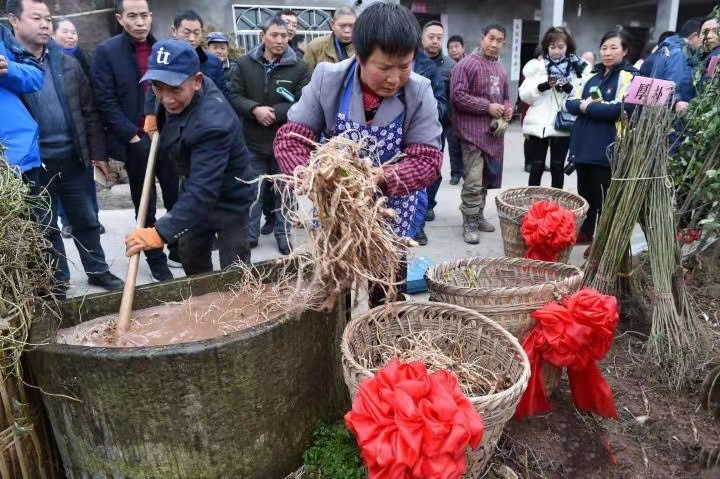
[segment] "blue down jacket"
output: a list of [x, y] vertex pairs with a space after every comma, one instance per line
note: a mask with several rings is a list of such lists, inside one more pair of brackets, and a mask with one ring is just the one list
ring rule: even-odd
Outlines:
[[6, 120], [0, 122], [0, 144], [5, 150], [5, 155], [11, 165], [17, 167], [20, 172], [25, 172], [33, 168], [40, 167], [41, 163], [38, 141], [38, 126], [21, 100], [19, 95], [35, 92], [43, 88], [44, 72], [40, 66], [32, 56], [24, 51], [7, 28], [0, 24], [0, 55], [8, 59], [8, 70], [6, 74], [0, 76], [0, 110]]

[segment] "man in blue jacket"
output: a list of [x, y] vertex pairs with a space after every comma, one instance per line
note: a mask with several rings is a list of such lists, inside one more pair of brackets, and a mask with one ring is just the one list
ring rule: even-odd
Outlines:
[[[124, 32], [98, 44], [93, 58], [92, 73], [93, 87], [97, 104], [102, 114], [108, 138], [108, 153], [110, 157], [125, 163], [133, 202], [137, 213], [141, 197], [150, 146], [150, 137], [143, 129], [145, 121], [144, 106], [146, 88], [138, 83], [147, 70], [148, 61], [155, 39], [150, 33], [152, 17], [147, 0], [118, 0], [116, 19], [123, 28]], [[169, 209], [177, 201], [178, 187], [178, 175], [172, 162], [158, 160], [156, 167], [156, 176], [160, 183], [165, 207]], [[153, 278], [159, 281], [169, 280], [174, 277], [168, 268], [167, 258], [161, 248], [145, 252]], [[145, 226], [155, 225], [156, 195], [153, 189]], [[179, 253], [171, 248], [170, 253], [171, 259], [179, 262]]]
[[0, 122], [0, 144], [5, 149], [4, 153], [9, 163], [18, 169], [18, 173], [25, 173], [31, 170], [40, 168], [41, 164], [38, 142], [38, 126], [22, 102], [18, 95], [35, 92], [42, 88], [44, 75], [41, 67], [33, 57], [25, 52], [7, 28], [0, 24], [0, 107], [6, 120]]
[[141, 81], [149, 81], [161, 105], [158, 114], [158, 123], [160, 135], [160, 153], [174, 162], [180, 175], [182, 186], [180, 196], [174, 206], [151, 227], [136, 229], [126, 238], [126, 255], [131, 256], [144, 250], [161, 248], [164, 244], [179, 242], [181, 261], [186, 274], [191, 275], [213, 271], [211, 255], [213, 240], [217, 234], [221, 268], [227, 268], [237, 261], [250, 262], [250, 252], [248, 233], [249, 208], [252, 201], [252, 187], [239, 181], [249, 179], [249, 155], [240, 126], [239, 119], [223, 94], [200, 70], [200, 61], [195, 51], [186, 41], [166, 40], [154, 45], [149, 61], [149, 69]]
[[[424, 50], [418, 49], [416, 53], [413, 69], [414, 72], [430, 80], [431, 82], [433, 93], [437, 103], [438, 115], [441, 124], [446, 124], [449, 115], [448, 92], [446, 79], [440, 71], [435, 61], [428, 57]], [[413, 239], [421, 245], [427, 245], [428, 241], [424, 228], [426, 221], [433, 221], [435, 217], [433, 209], [437, 205], [436, 196], [442, 180], [442, 176], [438, 176], [434, 183], [426, 189], [427, 201], [427, 209], [424, 217], [419, 218], [420, 226], [417, 233]], [[445, 138], [443, 133], [441, 141], [441, 149], [444, 150], [444, 142]], [[447, 78], [449, 80], [449, 71]]]
[[677, 35], [670, 36], [659, 44], [656, 50], [643, 64], [640, 70], [640, 75], [675, 82], [676, 88], [672, 106], [677, 113], [683, 113], [687, 111], [690, 102], [694, 96], [693, 79], [693, 72], [689, 59], [694, 55], [694, 51], [702, 45], [702, 39], [700, 35], [700, 28], [703, 20], [699, 18], [692, 18], [683, 24]]

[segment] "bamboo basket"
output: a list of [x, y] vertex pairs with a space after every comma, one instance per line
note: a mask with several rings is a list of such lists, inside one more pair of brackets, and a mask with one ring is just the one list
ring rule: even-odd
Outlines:
[[[508, 189], [499, 193], [496, 198], [496, 203], [506, 257], [524, 257], [528, 248], [521, 232], [521, 221], [535, 202], [543, 200], [552, 201], [569, 210], [575, 214], [577, 230], [579, 231], [587, 213], [589, 206], [586, 200], [577, 194], [555, 188], [533, 186]], [[568, 263], [572, 246], [558, 253], [558, 263]]]
[[[473, 310], [490, 318], [522, 342], [536, 324], [531, 314], [546, 304], [578, 291], [582, 285], [583, 276], [580, 269], [571, 265], [530, 260], [519, 258], [468, 258], [431, 267], [424, 276], [430, 293], [430, 300], [462, 306]], [[557, 388], [563, 371], [545, 362], [543, 368], [546, 392], [550, 394]]]
[[496, 323], [488, 318], [471, 310], [457, 306], [423, 301], [391, 303], [371, 310], [350, 322], [344, 332], [341, 345], [344, 378], [352, 396], [356, 395], [362, 381], [373, 376], [371, 369], [375, 370], [383, 366], [371, 352], [382, 340], [391, 341], [395, 338], [425, 330], [440, 331], [448, 333], [464, 332], [461, 337], [465, 347], [482, 355], [487, 361], [484, 367], [510, 380], [511, 386], [505, 390], [494, 394], [468, 398], [483, 418], [485, 430], [481, 444], [475, 451], [468, 451], [466, 479], [477, 479], [483, 476], [505, 426], [512, 417], [527, 386], [530, 375], [528, 358], [516, 339]]

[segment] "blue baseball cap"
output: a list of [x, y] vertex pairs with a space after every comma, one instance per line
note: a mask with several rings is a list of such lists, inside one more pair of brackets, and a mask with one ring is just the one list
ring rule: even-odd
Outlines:
[[199, 58], [196, 52], [188, 42], [173, 39], [156, 42], [153, 46], [149, 59], [147, 72], [142, 78], [140, 82], [151, 81], [158, 81], [174, 87], [178, 86], [185, 82], [188, 78], [196, 74], [200, 71], [200, 63]]
[[229, 41], [226, 35], [222, 32], [212, 32], [208, 34], [207, 41], [208, 44], [215, 43], [225, 43], [229, 44]]

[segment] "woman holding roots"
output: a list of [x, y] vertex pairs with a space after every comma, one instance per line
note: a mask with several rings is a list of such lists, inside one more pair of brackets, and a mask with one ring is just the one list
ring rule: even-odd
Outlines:
[[[432, 184], [440, 173], [442, 158], [440, 138], [442, 130], [430, 81], [412, 72], [415, 52], [420, 46], [420, 30], [418, 22], [409, 10], [396, 4], [376, 3], [366, 9], [356, 22], [353, 35], [356, 56], [337, 64], [321, 63], [316, 69], [299, 102], [290, 109], [287, 123], [278, 131], [274, 145], [274, 153], [283, 172], [290, 175], [298, 166], [307, 164], [314, 144], [325, 138], [344, 134], [353, 139], [366, 140], [367, 153], [375, 165], [375, 183], [388, 198], [388, 206], [397, 212], [391, 226], [397, 236], [413, 238], [427, 207], [427, 197], [420, 191]], [[370, 302], [373, 307], [385, 300], [376, 288], [371, 288]], [[405, 281], [406, 268], [402, 268], [400, 280]]]

